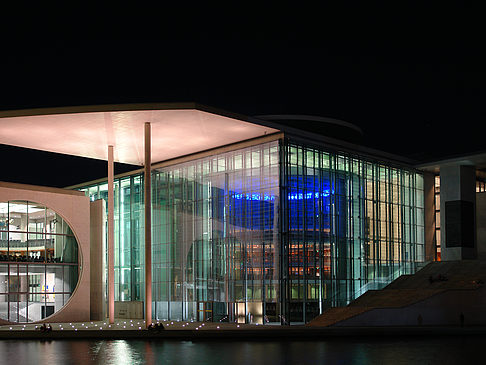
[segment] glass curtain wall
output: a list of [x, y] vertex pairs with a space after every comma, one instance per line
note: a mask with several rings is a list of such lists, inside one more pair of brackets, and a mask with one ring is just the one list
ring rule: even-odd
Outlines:
[[[152, 238], [153, 312], [156, 319], [189, 320], [224, 320], [240, 322], [307, 322], [331, 306], [343, 306], [370, 289], [380, 289], [400, 275], [414, 273], [418, 263], [424, 260], [424, 227], [423, 176], [414, 170], [361, 158], [356, 155], [326, 151], [322, 149], [301, 145], [285, 139], [236, 150], [156, 169], [152, 173]], [[115, 301], [135, 301], [144, 299], [143, 236], [143, 176], [137, 174], [115, 179]], [[93, 199], [107, 198], [107, 184], [103, 183], [82, 189]]]
[[278, 207], [279, 203], [279, 155], [278, 142], [276, 141], [158, 169], [153, 174], [153, 289], [154, 311], [156, 318], [207, 320], [249, 321], [262, 323], [266, 320], [276, 321], [278, 313], [279, 265]]
[[281, 290], [285, 316], [292, 321], [305, 322], [322, 313], [325, 308], [333, 306], [344, 306], [367, 290], [382, 288], [400, 275], [415, 272], [416, 263], [424, 261], [424, 225], [423, 178], [418, 172], [361, 159], [357, 156], [328, 152], [286, 141], [282, 148], [283, 173], [282, 184], [282, 243], [287, 251], [283, 257]]
[[[137, 174], [131, 176], [116, 178], [114, 182], [114, 225], [115, 273], [114, 277], [115, 285], [115, 301], [143, 301], [144, 295], [144, 213], [143, 190], [143, 175]], [[87, 194], [91, 200], [104, 199], [107, 208], [108, 187], [107, 182], [98, 184], [79, 189]], [[105, 266], [105, 280], [107, 280], [107, 270]]]

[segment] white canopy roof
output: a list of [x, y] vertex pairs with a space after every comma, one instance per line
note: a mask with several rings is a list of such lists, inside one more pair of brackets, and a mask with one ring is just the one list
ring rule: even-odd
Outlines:
[[194, 104], [132, 104], [128, 105], [112, 105], [48, 109], [37, 109], [0, 112], [0, 143], [10, 145], [90, 158], [107, 160], [107, 145], [114, 145], [114, 161], [143, 166], [144, 152], [144, 122], [151, 122], [152, 144], [152, 161], [157, 162], [277, 132], [279, 130], [250, 122], [244, 121], [242, 117], [227, 116], [207, 110]]

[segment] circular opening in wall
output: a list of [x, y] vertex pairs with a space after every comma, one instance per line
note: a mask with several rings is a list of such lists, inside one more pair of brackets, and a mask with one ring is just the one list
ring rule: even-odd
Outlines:
[[43, 205], [28, 201], [0, 202], [0, 319], [16, 323], [36, 322], [48, 317], [61, 309], [67, 302], [77, 285], [79, 273], [78, 252], [78, 244], [73, 232], [67, 223], [59, 214]]

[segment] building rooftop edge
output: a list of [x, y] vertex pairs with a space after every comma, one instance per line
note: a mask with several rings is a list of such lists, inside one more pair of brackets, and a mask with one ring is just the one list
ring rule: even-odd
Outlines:
[[151, 103], [137, 103], [115, 104], [98, 104], [70, 106], [28, 108], [22, 109], [0, 110], [0, 118], [5, 118], [25, 116], [35, 116], [59, 114], [94, 113], [109, 112], [161, 110], [197, 110], [231, 118], [246, 122], [257, 124], [278, 129], [278, 124], [268, 121], [262, 120], [241, 114], [210, 106], [194, 102], [169, 102], [165, 103], [157, 102]]
[[0, 181], [0, 188], [4, 188], [17, 189], [35, 191], [39, 191], [51, 193], [71, 195], [80, 196], [86, 195], [82, 192], [74, 190], [70, 190], [66, 188], [61, 188], [51, 187], [36, 185], [17, 183], [15, 183]]
[[434, 160], [422, 163], [416, 165], [416, 168], [425, 171], [433, 172], [438, 173], [440, 169], [440, 166], [445, 165], [451, 164], [474, 165], [478, 169], [482, 169], [486, 168], [486, 151], [477, 151], [479, 152], [459, 155], [447, 157], [443, 159]]

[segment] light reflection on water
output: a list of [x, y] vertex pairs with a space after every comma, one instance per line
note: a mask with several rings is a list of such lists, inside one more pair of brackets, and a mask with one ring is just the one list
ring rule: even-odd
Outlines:
[[104, 364], [110, 365], [165, 364], [214, 364], [218, 365], [233, 364], [267, 365], [280, 364], [388, 364], [394, 365], [415, 363], [426, 364], [454, 364], [477, 363], [477, 358], [483, 358], [482, 351], [486, 344], [486, 337], [440, 337], [433, 339], [419, 338], [415, 339], [405, 338], [362, 340], [345, 338], [322, 341], [299, 341], [295, 342], [281, 341], [209, 341], [193, 342], [189, 341], [129, 340], [90, 341], [86, 340], [27, 341], [11, 340], [0, 341], [0, 364], [18, 365], [29, 364], [71, 364], [75, 365]]

